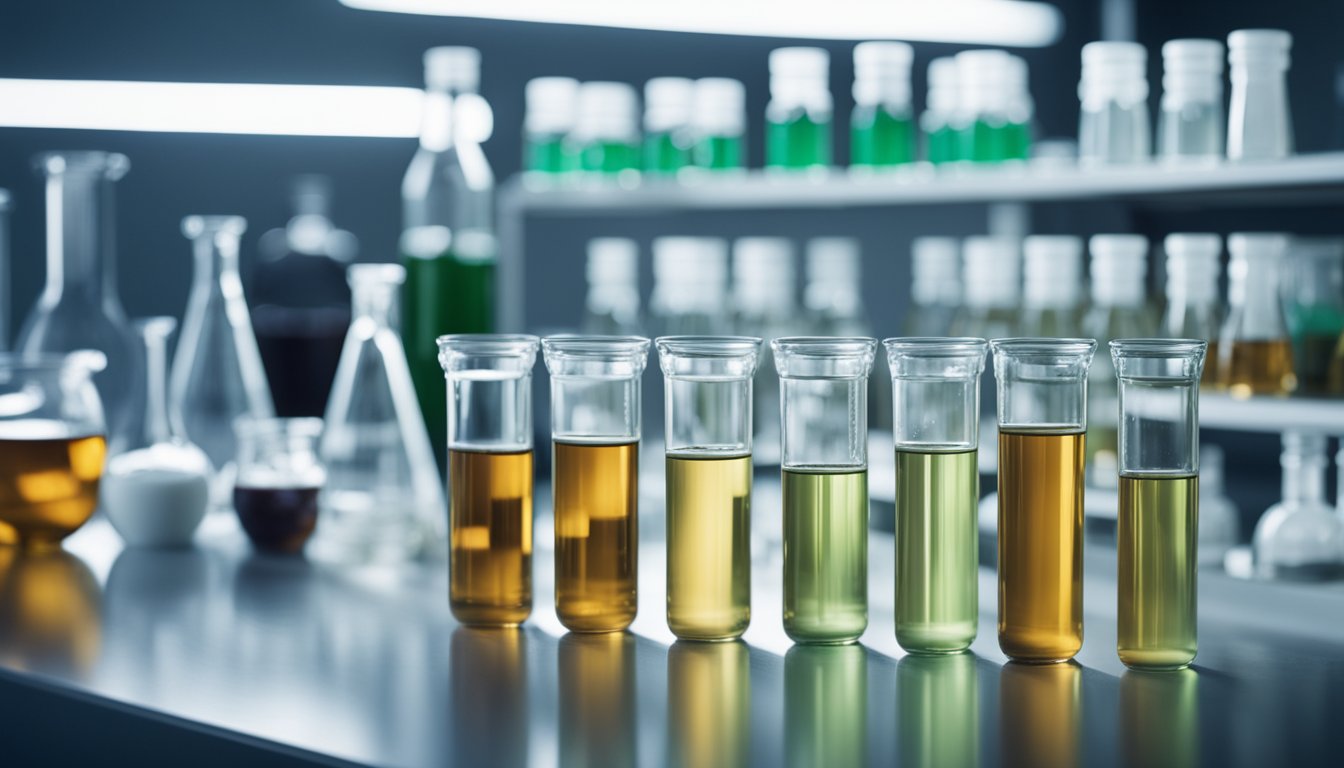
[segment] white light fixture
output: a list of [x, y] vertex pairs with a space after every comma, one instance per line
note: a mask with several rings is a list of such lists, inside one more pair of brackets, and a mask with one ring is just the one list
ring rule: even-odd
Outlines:
[[669, 31], [795, 38], [855, 40], [888, 39], [1030, 47], [1048, 46], [1060, 36], [1061, 18], [1057, 8], [1046, 3], [1021, 0], [339, 0], [346, 6], [366, 10], [460, 17]]

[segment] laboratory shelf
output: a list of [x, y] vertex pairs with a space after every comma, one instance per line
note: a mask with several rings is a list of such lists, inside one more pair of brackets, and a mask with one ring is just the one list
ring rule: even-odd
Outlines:
[[1271, 433], [1298, 432], [1322, 434], [1333, 436], [1344, 436], [1344, 399], [1331, 399], [1258, 397], [1241, 399], [1221, 394], [1200, 394], [1200, 423], [1203, 427], [1241, 431]]

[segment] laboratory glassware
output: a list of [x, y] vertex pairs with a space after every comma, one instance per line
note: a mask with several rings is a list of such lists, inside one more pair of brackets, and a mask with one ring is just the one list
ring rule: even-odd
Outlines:
[[1228, 312], [1219, 332], [1216, 382], [1219, 387], [1226, 388], [1233, 397], [1246, 398], [1255, 395], [1281, 395], [1292, 391], [1296, 386], [1291, 345], [1281, 305], [1279, 286], [1282, 263], [1287, 251], [1289, 239], [1286, 235], [1270, 233], [1233, 233], [1228, 238], [1229, 262]]
[[1199, 566], [1222, 568], [1227, 553], [1240, 542], [1239, 511], [1225, 493], [1224, 482], [1224, 453], [1217, 445], [1207, 444], [1200, 447], [1200, 497], [1198, 521]]
[[635, 241], [623, 238], [596, 238], [589, 241], [587, 247], [586, 276], [587, 288], [582, 326], [585, 333], [601, 335], [637, 335], [641, 327], [639, 283], [638, 279], [639, 261], [638, 245]]
[[960, 306], [962, 290], [960, 276], [959, 252], [960, 246], [956, 237], [917, 237], [911, 245], [912, 265], [911, 298], [913, 304], [907, 313], [903, 329], [906, 335], [919, 337], [948, 335], [952, 324]]
[[1088, 369], [1097, 345], [1093, 339], [1017, 339], [992, 339], [998, 395], [999, 447], [998, 497], [999, 645], [1009, 659], [1031, 662], [1053, 662], [1071, 659], [1082, 646], [1082, 571], [1084, 446], [1088, 415]]
[[[753, 390], [754, 456], [758, 464], [778, 464], [780, 449], [780, 431], [776, 415], [779, 409], [779, 382], [770, 363], [768, 343], [775, 338], [799, 333], [794, 247], [789, 239], [774, 237], [744, 237], [733, 242], [733, 280], [734, 332], [743, 336], [763, 338], [763, 344], [756, 385]], [[768, 538], [778, 541], [777, 525], [776, 530], [765, 532]], [[758, 526], [765, 521], [758, 516]]]
[[752, 386], [759, 359], [761, 339], [741, 337], [672, 336], [656, 339], [665, 387], [667, 590], [667, 623], [673, 634], [684, 640], [728, 640], [741, 636], [750, 622], [751, 569], [750, 552], [752, 469]]
[[446, 555], [446, 502], [429, 437], [419, 408], [401, 338], [397, 332], [399, 292], [405, 278], [404, 267], [394, 264], [360, 264], [349, 267], [349, 282], [353, 297], [353, 318], [335, 377], [318, 451], [329, 475], [321, 499], [321, 518], [314, 549], [319, 556], [344, 563], [405, 561], [422, 555]]
[[960, 160], [959, 145], [954, 124], [959, 95], [958, 72], [955, 58], [949, 56], [931, 59], [927, 72], [928, 86], [925, 111], [920, 115], [920, 130], [923, 137], [923, 159], [934, 166]]
[[869, 323], [863, 299], [862, 268], [858, 240], [846, 237], [816, 237], [808, 240], [805, 245], [806, 267], [806, 284], [804, 288], [804, 309], [813, 333], [820, 335], [857, 336], [867, 335]]
[[1224, 47], [1219, 41], [1205, 39], [1177, 39], [1167, 41], [1162, 47], [1163, 70], [1162, 91], [1158, 121], [1158, 157], [1167, 163], [1216, 163], [1223, 158], [1225, 124], [1223, 98]]
[[1081, 105], [1079, 135], [1079, 161], [1082, 166], [1132, 165], [1146, 162], [1150, 155], [1151, 140], [1147, 99], [1149, 90], [1146, 73], [1147, 52], [1142, 44], [1122, 41], [1099, 41], [1086, 44], [1082, 49], [1082, 74], [1079, 86], [1079, 94]]
[[854, 72], [853, 94], [855, 105], [851, 119], [851, 167], [868, 169], [887, 168], [912, 163], [915, 158], [915, 129], [912, 102], [910, 69], [913, 59], [913, 49], [909, 44], [898, 42], [875, 41], [859, 43], [854, 49]]
[[1202, 340], [1121, 339], [1109, 343], [1119, 387], [1119, 463], [1117, 652], [1122, 663], [1133, 669], [1178, 669], [1190, 665], [1197, 652], [1197, 588], [1199, 493], [1199, 385], [1207, 344]]
[[442, 374], [437, 358], [436, 340], [439, 335], [489, 332], [494, 327], [495, 303], [496, 242], [493, 225], [494, 176], [470, 123], [479, 79], [479, 52], [459, 46], [428, 49], [424, 56], [426, 82], [419, 147], [402, 180], [403, 224], [400, 247], [407, 275], [402, 291], [401, 333], [421, 409], [441, 469], [445, 460], [446, 412]]
[[580, 84], [578, 92], [578, 113], [574, 130], [570, 136], [574, 151], [578, 154], [581, 170], [590, 178], [613, 179], [622, 184], [632, 184], [639, 176], [641, 139], [638, 118], [638, 97], [634, 88], [626, 83], [614, 82], [585, 82]]
[[110, 456], [101, 485], [102, 503], [110, 522], [129, 546], [176, 547], [189, 545], [198, 526], [209, 507], [211, 470], [210, 461], [201, 449], [176, 433], [169, 417], [167, 392], [169, 340], [177, 325], [173, 317], [154, 317], [136, 321], [134, 325], [142, 341], [146, 369], [133, 412], [139, 428], [131, 437], [122, 451]]
[[234, 429], [236, 419], [244, 415], [262, 419], [275, 416], [263, 365], [251, 324], [239, 271], [239, 240], [246, 226], [244, 218], [233, 216], [187, 216], [182, 223], [183, 234], [193, 242], [194, 276], [177, 349], [171, 368], [169, 384], [169, 416], [174, 422], [172, 431], [203, 449], [216, 473], [211, 498], [217, 507], [227, 508], [239, 449]]
[[1008, 238], [988, 236], [973, 236], [965, 239], [962, 246], [964, 297], [958, 314], [954, 317], [950, 331], [954, 336], [992, 338], [1013, 336], [1017, 330], [1019, 297], [1021, 292], [1021, 261], [1016, 243]]
[[1032, 235], [1023, 240], [1025, 274], [1020, 331], [1025, 336], [1053, 338], [1074, 337], [1079, 334], [1082, 281], [1082, 260], [1083, 244], [1080, 238], [1066, 235]]
[[577, 96], [580, 82], [570, 77], [539, 77], [528, 81], [525, 87], [524, 150], [524, 170], [532, 177], [551, 177], [577, 170], [578, 158], [565, 138], [573, 130], [577, 115]]
[[1344, 570], [1344, 521], [1325, 500], [1325, 476], [1329, 464], [1325, 435], [1287, 432], [1282, 435], [1282, 500], [1265, 511], [1255, 529], [1253, 543], [1256, 573], [1264, 578], [1310, 581], [1338, 578]]
[[531, 335], [469, 334], [441, 336], [437, 341], [447, 385], [448, 472], [450, 541], [450, 609], [460, 623], [476, 626], [517, 626], [527, 619], [532, 609], [533, 488], [533, 445], [531, 375], [540, 341]]
[[1030, 98], [1025, 94], [1026, 78], [1025, 62], [1003, 51], [982, 49], [962, 52], [956, 55], [958, 98], [956, 125], [959, 160], [977, 163], [996, 163], [1008, 160], [1025, 160], [1029, 151], [1030, 137]]
[[833, 105], [829, 85], [829, 54], [822, 48], [787, 47], [771, 50], [769, 57], [770, 83], [770, 99], [766, 109], [766, 169], [785, 171], [822, 170], [831, 165]]
[[63, 354], [85, 349], [97, 350], [105, 356], [105, 366], [99, 368], [93, 379], [106, 415], [106, 435], [113, 451], [119, 448], [135, 427], [128, 411], [141, 374], [140, 346], [126, 318], [117, 290], [115, 255], [115, 221], [113, 186], [130, 168], [125, 155], [95, 151], [43, 153], [34, 158], [34, 167], [44, 177], [46, 208], [46, 282], [40, 296], [21, 327], [14, 348], [21, 355]]
[[326, 481], [326, 471], [317, 451], [317, 441], [323, 427], [322, 419], [308, 417], [294, 418], [257, 417], [245, 415], [238, 418], [234, 426], [238, 440], [237, 472], [233, 488], [233, 505], [241, 525], [256, 549], [263, 552], [290, 554], [301, 552], [317, 525], [319, 513], [319, 496]]
[[691, 164], [692, 139], [691, 126], [695, 81], [678, 77], [656, 77], [646, 82], [644, 92], [643, 172], [653, 176], [666, 176], [673, 175]]
[[725, 78], [702, 78], [695, 81], [693, 99], [692, 129], [693, 135], [692, 164], [698, 169], [713, 171], [730, 171], [743, 169], [746, 161], [745, 133], [746, 129], [745, 89], [741, 81]]
[[1335, 357], [1335, 349], [1344, 327], [1344, 238], [1293, 238], [1282, 276], [1282, 297], [1287, 329], [1290, 335], [1298, 390], [1309, 395], [1344, 394], [1344, 366]]
[[867, 474], [868, 424], [868, 380], [878, 342], [864, 337], [787, 337], [771, 342], [781, 386], [784, 599], [783, 616], [785, 632], [797, 643], [844, 644], [855, 641], [866, 630], [868, 617], [867, 582], [869, 504]]
[[1285, 31], [1270, 29], [1246, 29], [1233, 31], [1228, 37], [1231, 92], [1227, 136], [1228, 158], [1235, 161], [1253, 161], [1278, 159], [1294, 153], [1294, 138], [1287, 86], [1287, 72], [1290, 66], [1291, 34]]
[[650, 308], [659, 331], [666, 335], [705, 335], [724, 333], [729, 327], [726, 295], [728, 275], [728, 248], [726, 242], [715, 237], [657, 237], [652, 244], [655, 282], [650, 302]]
[[638, 470], [641, 433], [641, 379], [648, 358], [649, 339], [639, 337], [583, 336], [551, 336], [542, 340], [544, 360], [550, 374], [552, 426], [556, 612], [561, 623], [573, 632], [618, 632], [627, 628], [635, 617], [637, 606], [638, 507]]
[[9, 227], [10, 195], [7, 190], [0, 188], [0, 352], [8, 351], [10, 343], [9, 329], [10, 325], [10, 283], [12, 278], [10, 268], [10, 248]]
[[868, 728], [868, 683], [867, 648], [854, 644], [837, 647], [796, 645], [787, 651], [784, 661], [784, 692], [786, 768], [798, 768], [802, 766], [856, 766], [869, 764]]
[[1213, 385], [1216, 379], [1217, 340], [1221, 318], [1218, 287], [1221, 271], [1220, 256], [1223, 242], [1219, 235], [1204, 233], [1172, 233], [1162, 242], [1166, 255], [1166, 306], [1161, 323], [1161, 335], [1168, 338], [1186, 338], [1208, 341], [1202, 384]]
[[896, 474], [895, 551], [895, 620], [897, 641], [911, 653], [955, 653], [967, 649], [976, 636], [978, 621], [978, 500], [979, 385], [988, 345], [982, 338], [896, 338], [884, 340], [892, 380]]
[[17, 544], [36, 549], [57, 548], [60, 541], [83, 525], [95, 512], [107, 448], [104, 411], [92, 377], [107, 364], [103, 352], [83, 350], [64, 354], [0, 354], [0, 400], [6, 404], [0, 415], [0, 544]]

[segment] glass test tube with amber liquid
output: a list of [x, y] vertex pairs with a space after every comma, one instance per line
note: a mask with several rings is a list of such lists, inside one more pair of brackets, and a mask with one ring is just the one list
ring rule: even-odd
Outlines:
[[533, 510], [533, 457], [531, 403], [531, 373], [539, 343], [535, 336], [474, 334], [438, 337], [439, 359], [446, 373], [448, 407], [448, 474], [450, 538], [450, 607], [455, 618], [463, 624], [477, 626], [517, 626], [530, 615], [532, 605], [531, 566]]
[[638, 497], [637, 485], [641, 403], [641, 380], [648, 354], [649, 339], [635, 337], [575, 336], [551, 336], [542, 341], [544, 358], [550, 374], [553, 447], [556, 611], [562, 624], [573, 632], [616, 632], [629, 627], [637, 609]]
[[998, 390], [999, 456], [998, 504], [999, 644], [1005, 655], [1016, 661], [1045, 663], [1069, 660], [1080, 650], [1083, 638], [1082, 585], [1083, 485], [1088, 371], [1097, 342], [1089, 339], [1008, 339], [992, 341]]
[[751, 614], [750, 510], [751, 492], [752, 381], [758, 362], [760, 338], [672, 336], [656, 340], [665, 381], [667, 545], [667, 622], [673, 634], [684, 640], [722, 641], [737, 638], [747, 629]]

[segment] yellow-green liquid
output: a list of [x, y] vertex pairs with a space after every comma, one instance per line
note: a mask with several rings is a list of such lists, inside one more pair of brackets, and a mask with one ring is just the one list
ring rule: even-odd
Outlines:
[[901, 659], [897, 665], [899, 766], [957, 766], [971, 768], [979, 762], [979, 686], [975, 655], [968, 653], [932, 656], [911, 654]]
[[978, 617], [978, 534], [977, 519], [979, 482], [976, 450], [937, 453], [896, 450], [895, 573], [895, 624], [897, 641], [908, 651], [919, 653], [952, 653], [968, 648], [976, 636]]
[[787, 635], [798, 643], [847, 643], [856, 640], [867, 628], [868, 491], [866, 470], [833, 471], [818, 469], [787, 469], [783, 471], [784, 528], [783, 537], [784, 591], [783, 623]]
[[836, 646], [808, 646], [798, 645], [789, 650], [785, 658], [786, 766], [861, 766], [866, 764], [867, 720], [867, 651], [860, 645]]
[[740, 637], [750, 622], [750, 535], [751, 455], [725, 456], [668, 455], [666, 461], [667, 543], [667, 617], [669, 628], [679, 638], [691, 640], [727, 640]]
[[1120, 496], [1118, 530], [1118, 653], [1122, 662], [1131, 668], [1176, 669], [1190, 665], [1197, 653], [1197, 600], [1198, 476], [1123, 475], [1120, 479]]

